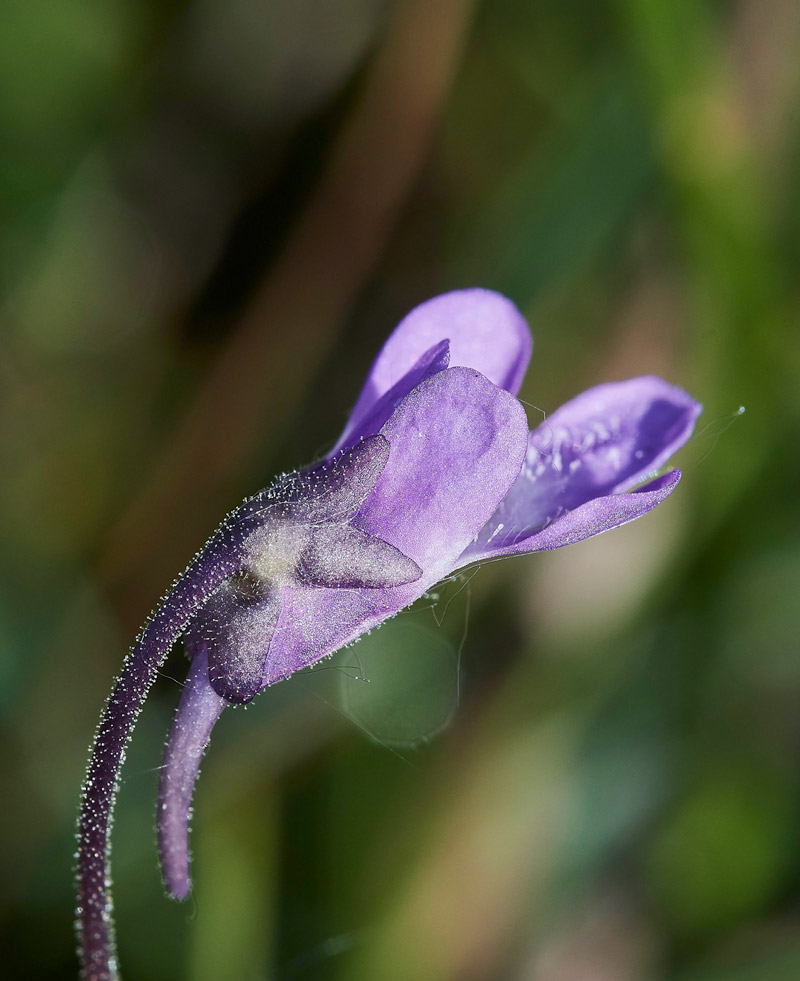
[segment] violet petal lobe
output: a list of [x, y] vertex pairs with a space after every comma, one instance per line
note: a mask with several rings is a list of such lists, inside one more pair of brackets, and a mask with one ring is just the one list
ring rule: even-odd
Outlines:
[[450, 356], [450, 348], [449, 341], [445, 339], [435, 344], [423, 353], [404, 375], [374, 401], [366, 401], [353, 410], [334, 450], [352, 443], [360, 437], [378, 433], [394, 411], [408, 394], [421, 383], [449, 366]]
[[312, 665], [357, 639], [397, 613], [424, 593], [415, 583], [392, 588], [348, 589], [317, 587], [287, 587], [283, 592], [282, 612], [270, 648], [262, 684], [265, 688], [292, 675], [297, 671]]
[[174, 898], [186, 899], [191, 889], [188, 840], [191, 802], [201, 760], [210, 739], [211, 731], [227, 703], [210, 685], [207, 659], [204, 651], [197, 651], [193, 659], [168, 738], [159, 780], [157, 823], [158, 848], [163, 878], [167, 890]]
[[525, 464], [514, 486], [463, 558], [471, 560], [489, 554], [503, 554], [509, 544], [516, 544], [590, 500], [628, 490], [650, 474], [654, 474], [689, 437], [702, 407], [684, 391], [652, 375], [593, 387], [564, 405], [530, 434]]
[[283, 607], [266, 663], [264, 686], [286, 677], [356, 639], [421, 596], [428, 588], [451, 572], [461, 552], [483, 526], [517, 476], [525, 454], [527, 427], [524, 411], [518, 401], [472, 369], [451, 368], [422, 383], [402, 404], [382, 430], [391, 447], [390, 458], [375, 488], [353, 520], [364, 531], [395, 546], [418, 565], [423, 574], [416, 581], [388, 588], [342, 589], [287, 587], [283, 592]]
[[526, 321], [516, 306], [507, 298], [493, 291], [482, 289], [466, 289], [443, 294], [420, 304], [403, 319], [387, 340], [373, 364], [351, 415], [355, 425], [348, 424], [345, 433], [357, 431], [357, 422], [364, 419], [372, 406], [407, 374], [423, 355], [444, 340], [449, 341], [450, 367], [462, 366], [477, 369], [497, 386], [517, 394], [532, 353], [532, 337]]
[[432, 583], [449, 574], [458, 555], [485, 523], [516, 480], [524, 460], [527, 438], [527, 421], [520, 402], [473, 369], [454, 367], [435, 376], [415, 389], [381, 430], [391, 447], [389, 460], [375, 488], [355, 517], [355, 523], [364, 530], [396, 546], [424, 570], [423, 579]]
[[674, 470], [629, 493], [617, 494], [596, 498], [573, 510], [551, 525], [534, 535], [523, 551], [536, 551], [549, 550], [576, 543], [585, 539], [618, 527], [643, 515], [662, 502], [673, 492], [681, 477], [681, 470]]
[[459, 562], [460, 568], [486, 558], [556, 549], [566, 545], [573, 544], [621, 526], [645, 514], [666, 499], [676, 487], [681, 477], [681, 470], [674, 470], [629, 493], [612, 494], [595, 498], [566, 513], [551, 524], [517, 540], [506, 539], [502, 547], [488, 547], [481, 553], [471, 548], [466, 551]]

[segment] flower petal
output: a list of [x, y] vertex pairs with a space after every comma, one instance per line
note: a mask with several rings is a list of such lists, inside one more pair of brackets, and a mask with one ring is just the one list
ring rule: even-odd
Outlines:
[[165, 886], [170, 895], [179, 899], [187, 898], [191, 889], [188, 840], [191, 802], [201, 760], [210, 739], [212, 729], [227, 703], [211, 688], [208, 678], [208, 666], [205, 654], [198, 650], [193, 659], [168, 738], [159, 780], [157, 823], [157, 833], [160, 862]]
[[286, 678], [340, 649], [377, 626], [415, 600], [422, 592], [415, 584], [384, 589], [350, 589], [315, 587], [288, 587], [284, 589], [281, 615], [272, 640], [265, 666], [262, 687], [266, 687]]
[[429, 379], [412, 392], [381, 431], [390, 443], [390, 457], [376, 487], [352, 522], [364, 531], [392, 544], [418, 564], [423, 574], [417, 581], [390, 588], [361, 589], [287, 588], [283, 591], [283, 609], [271, 643], [265, 668], [264, 685], [270, 684], [344, 646], [414, 601], [453, 569], [461, 553], [482, 527], [514, 481], [524, 460], [527, 432], [525, 413], [517, 400], [472, 369], [451, 368]]
[[681, 470], [675, 470], [654, 480], [645, 486], [630, 493], [613, 494], [593, 499], [565, 514], [546, 527], [517, 541], [509, 541], [499, 547], [489, 547], [481, 553], [472, 548], [466, 550], [458, 566], [464, 566], [485, 558], [555, 549], [584, 540], [627, 523], [645, 514], [668, 497], [676, 487], [681, 477]]
[[524, 459], [527, 435], [526, 414], [517, 400], [473, 369], [451, 368], [428, 380], [412, 392], [381, 431], [391, 445], [388, 462], [374, 490], [362, 506], [354, 522], [364, 530], [396, 546], [424, 570], [423, 579], [435, 582], [451, 571], [455, 559], [496, 508], [515, 481]]
[[562, 406], [530, 435], [526, 461], [518, 480], [468, 552], [471, 557], [503, 553], [506, 546], [520, 542], [590, 500], [628, 490], [655, 473], [689, 437], [702, 407], [682, 390], [652, 375], [594, 387]]
[[482, 289], [466, 289], [443, 294], [420, 304], [404, 318], [385, 343], [372, 366], [339, 445], [352, 434], [361, 431], [359, 427], [374, 404], [407, 375], [423, 356], [442, 341], [449, 341], [450, 367], [461, 366], [477, 369], [497, 386], [515, 394], [519, 389], [532, 352], [532, 339], [527, 322], [512, 301], [495, 292]]
[[345, 429], [332, 453], [336, 453], [341, 447], [352, 444], [360, 437], [368, 437], [379, 432], [396, 408], [409, 393], [426, 379], [446, 369], [450, 363], [449, 340], [442, 340], [425, 351], [406, 373], [393, 385], [375, 400], [361, 405], [361, 400], [351, 414]]

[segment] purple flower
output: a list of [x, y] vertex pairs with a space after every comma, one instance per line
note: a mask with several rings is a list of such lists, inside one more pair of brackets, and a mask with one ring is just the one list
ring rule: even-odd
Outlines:
[[381, 350], [335, 449], [320, 463], [283, 477], [232, 512], [166, 595], [139, 636], [106, 707], [98, 729], [84, 789], [79, 836], [79, 925], [86, 978], [98, 981], [116, 976], [108, 882], [109, 819], [124, 749], [147, 691], [172, 644], [182, 635], [192, 663], [166, 748], [159, 793], [158, 840], [165, 885], [174, 897], [189, 895], [188, 818], [199, 763], [216, 720], [227, 705], [247, 702], [265, 688], [326, 657], [408, 606], [443, 578], [468, 565], [499, 556], [554, 549], [620, 526], [654, 508], [675, 489], [681, 471], [654, 475], [689, 437], [702, 407], [685, 392], [653, 376], [597, 386], [564, 405], [530, 434], [517, 394], [533, 348], [529, 328], [514, 304], [496, 293], [475, 289], [444, 294], [419, 306], [402, 321]]

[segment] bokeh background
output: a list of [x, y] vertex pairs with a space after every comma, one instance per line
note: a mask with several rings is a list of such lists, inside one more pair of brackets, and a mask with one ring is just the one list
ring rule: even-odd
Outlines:
[[482, 284], [508, 293], [532, 321], [537, 351], [523, 392], [532, 423], [590, 384], [654, 371], [687, 388], [707, 406], [696, 436], [677, 458], [686, 475], [674, 498], [640, 522], [570, 549], [493, 564], [457, 581], [334, 662], [264, 693], [248, 711], [228, 711], [216, 729], [195, 802], [195, 897], [183, 906], [163, 898], [153, 833], [156, 768], [186, 662], [175, 650], [141, 717], [125, 770], [113, 842], [119, 949], [126, 981], [429, 979], [433, 981], [762, 981], [800, 976], [800, 706], [798, 462], [800, 183], [800, 7], [795, 0], [146, 0], [5, 0], [0, 8], [0, 504], [3, 560], [0, 623], [2, 945], [5, 976], [31, 980], [75, 977], [72, 864], [77, 797], [95, 721], [130, 641], [154, 602], [225, 512], [280, 471], [308, 462], [334, 441], [370, 362], [392, 325], [417, 302], [449, 288]]

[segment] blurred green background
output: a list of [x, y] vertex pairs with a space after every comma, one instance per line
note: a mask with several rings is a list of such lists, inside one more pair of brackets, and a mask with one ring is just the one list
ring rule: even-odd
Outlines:
[[3, 961], [9, 978], [74, 978], [72, 849], [78, 794], [94, 724], [129, 643], [157, 597], [227, 510], [278, 472], [308, 462], [333, 442], [382, 339], [411, 306], [442, 290], [478, 284], [507, 292], [531, 319], [537, 350], [523, 393], [532, 422], [593, 383], [654, 371], [687, 388], [707, 406], [696, 436], [677, 458], [686, 475], [676, 495], [643, 521], [569, 549], [486, 566], [325, 666], [265, 692], [248, 711], [227, 712], [216, 729], [198, 788], [193, 834], [195, 897], [184, 905], [163, 898], [153, 838], [156, 768], [186, 662], [176, 649], [142, 716], [126, 764], [114, 835], [114, 887], [124, 979], [286, 979], [478, 981], [762, 981], [800, 977], [800, 707], [798, 457], [800, 185], [800, 7], [795, 0], [328, 0], [3, 0], [0, 15], [0, 412], [3, 581], [0, 597]]

